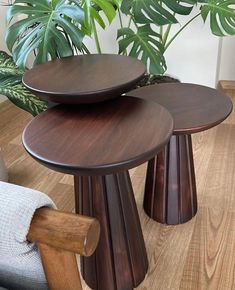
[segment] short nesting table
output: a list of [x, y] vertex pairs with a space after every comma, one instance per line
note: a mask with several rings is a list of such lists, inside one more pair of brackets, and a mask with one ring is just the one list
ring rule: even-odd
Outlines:
[[129, 96], [139, 97], [143, 99], [156, 102], [167, 108], [172, 114], [174, 118], [174, 133], [165, 149], [148, 162], [144, 202], [144, 209], [149, 216], [160, 223], [173, 224], [178, 224], [186, 222], [192, 218], [197, 212], [197, 198], [195, 177], [192, 147], [191, 134], [206, 130], [217, 125], [225, 119], [232, 112], [232, 103], [230, 99], [221, 93], [214, 89], [199, 85], [182, 83], [174, 84], [159, 84], [137, 89], [128, 93]]
[[23, 144], [29, 154], [42, 164], [54, 170], [74, 175], [76, 213], [97, 217], [101, 225], [101, 237], [97, 250], [93, 256], [82, 259], [82, 273], [85, 280], [92, 289], [107, 290], [129, 290], [135, 288], [144, 279], [148, 266], [148, 261], [139, 219], [133, 193], [129, 175], [127, 170], [153, 158], [164, 146], [168, 142], [173, 130], [173, 120], [168, 111], [158, 104], [131, 97], [121, 97], [107, 102], [90, 105], [77, 106], [59, 105], [46, 111], [32, 120], [23, 132]]

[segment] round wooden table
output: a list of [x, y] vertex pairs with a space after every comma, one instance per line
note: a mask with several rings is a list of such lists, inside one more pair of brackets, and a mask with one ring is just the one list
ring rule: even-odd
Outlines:
[[197, 212], [197, 198], [193, 156], [191, 134], [206, 130], [221, 123], [232, 112], [232, 103], [230, 99], [218, 91], [208, 87], [193, 84], [179, 83], [173, 83], [169, 84], [158, 84], [140, 88], [128, 93], [128, 95], [159, 103], [170, 111], [174, 119], [174, 133], [165, 149], [148, 162], [144, 202], [144, 208], [149, 217], [161, 223], [172, 224], [178, 224], [186, 222], [192, 218]]
[[22, 79], [25, 86], [35, 93], [38, 97], [51, 102], [69, 104], [94, 103], [99, 102], [118, 97], [122, 94], [134, 88], [137, 82], [143, 78], [146, 69], [143, 63], [135, 58], [124, 56], [109, 54], [92, 54], [88, 55], [81, 55], [58, 59], [41, 64], [26, 72]]
[[173, 119], [167, 110], [155, 103], [131, 97], [121, 97], [110, 101], [96, 104], [79, 106], [59, 105], [46, 111], [32, 120], [23, 132], [23, 144], [30, 155], [44, 165], [54, 170], [74, 175], [75, 187], [75, 197], [76, 213], [97, 217], [101, 225], [101, 236], [98, 247], [94, 255], [88, 258], [82, 258], [82, 274], [86, 282], [92, 289], [105, 290], [130, 290], [138, 286], [146, 275], [148, 263], [144, 241], [129, 175], [127, 170], [153, 158], [165, 145], [169, 140], [173, 130]]

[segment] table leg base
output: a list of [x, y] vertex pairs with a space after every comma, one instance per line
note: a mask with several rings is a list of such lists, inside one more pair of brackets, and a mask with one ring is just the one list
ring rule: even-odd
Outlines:
[[148, 266], [147, 256], [143, 237], [130, 179], [128, 172], [104, 176], [93, 176], [89, 177], [83, 176], [75, 176], [76, 206], [76, 211], [81, 214], [92, 216], [97, 218], [101, 225], [101, 234], [99, 243], [96, 252], [90, 257], [85, 257], [81, 258], [82, 275], [89, 287], [95, 290], [130, 290], [138, 286], [142, 281], [146, 274]]
[[173, 135], [171, 138], [169, 143], [162, 152], [159, 153], [156, 157], [149, 161], [147, 171], [144, 201], [144, 209], [148, 216], [160, 223], [174, 225], [184, 223], [190, 220], [197, 213], [197, 200], [195, 176], [194, 167], [191, 135]]

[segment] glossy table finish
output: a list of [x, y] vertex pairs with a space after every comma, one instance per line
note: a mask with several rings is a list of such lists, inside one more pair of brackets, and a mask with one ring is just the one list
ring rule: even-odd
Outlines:
[[92, 54], [90, 55], [82, 55], [64, 58], [51, 61], [41, 64], [26, 72], [23, 78], [24, 85], [31, 90], [42, 99], [57, 103], [72, 104], [79, 103], [94, 103], [114, 98], [131, 89], [133, 89], [138, 82], [145, 74], [145, 67], [142, 62], [132, 57], [108, 54]]
[[148, 165], [145, 190], [144, 209], [149, 216], [160, 223], [173, 224], [178, 224], [186, 222], [192, 218], [197, 212], [197, 198], [192, 146], [191, 134], [206, 130], [222, 122], [232, 112], [232, 103], [230, 99], [218, 91], [214, 89], [199, 85], [182, 83], [173, 83], [171, 84], [159, 84], [141, 88], [128, 93], [128, 95], [138, 97], [143, 99], [157, 102], [169, 110], [174, 118], [174, 133], [165, 149], [160, 152], [156, 157], [149, 161]]
[[146, 251], [129, 175], [127, 170], [152, 158], [161, 150], [169, 140], [173, 130], [173, 120], [168, 111], [158, 104], [131, 97], [121, 97], [110, 101], [93, 105], [73, 106], [59, 105], [37, 116], [26, 128], [23, 134], [23, 144], [31, 156], [44, 165], [55, 170], [74, 175], [75, 187], [76, 212], [96, 217], [101, 225], [101, 238], [97, 249], [94, 255], [88, 258], [82, 258], [82, 273], [85, 280], [92, 289], [105, 290], [130, 290], [138, 286], [144, 278], [148, 267]]

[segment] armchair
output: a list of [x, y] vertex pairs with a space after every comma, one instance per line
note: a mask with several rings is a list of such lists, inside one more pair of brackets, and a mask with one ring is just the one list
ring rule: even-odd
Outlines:
[[[18, 264], [22, 256], [22, 265], [29, 265], [23, 261], [32, 259], [32, 264], [37, 263], [38, 248], [40, 254], [39, 261], [41, 261], [45, 274], [45, 285], [42, 283], [44, 274], [40, 273], [40, 267], [38, 271], [41, 281], [31, 288], [35, 290], [43, 289], [56, 290], [81, 290], [82, 288], [75, 253], [85, 256], [90, 256], [94, 251], [98, 243], [100, 230], [98, 221], [96, 219], [75, 214], [62, 212], [52, 208], [41, 207], [44, 202], [46, 206], [52, 207], [53, 204], [48, 197], [39, 192], [14, 185], [0, 182], [0, 255], [2, 259], [0, 259], [0, 289], [17, 290], [29, 290], [28, 286], [23, 286], [23, 280], [26, 279], [28, 285], [30, 281], [34, 281], [36, 277], [25, 277], [24, 270], [18, 271], [13, 263]], [[24, 241], [21, 239], [24, 232], [17, 223], [23, 217], [31, 216], [32, 209], [28, 210], [29, 207], [36, 208], [32, 218], [29, 219], [28, 230]], [[16, 214], [17, 217], [12, 224], [4, 212], [7, 207]], [[4, 240], [8, 240], [9, 236], [13, 238], [10, 246], [5, 245]], [[17, 251], [11, 249], [14, 244], [18, 247]], [[6, 268], [3, 264], [4, 258], [7, 263]], [[32, 206], [30, 202], [37, 200]], [[32, 242], [36, 242], [37, 248], [35, 246]], [[28, 205], [24, 202], [28, 200]], [[16, 254], [16, 259], [13, 258]], [[16, 274], [16, 279], [13, 274]], [[17, 285], [17, 278], [19, 282]], [[7, 227], [3, 224], [6, 223]]]

